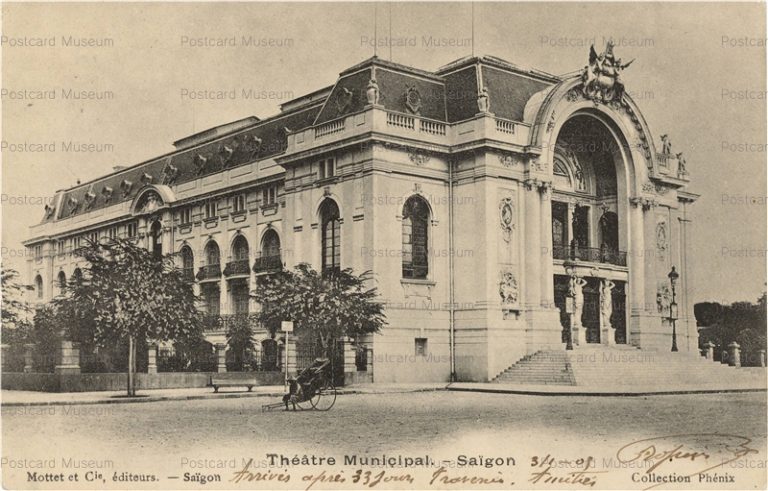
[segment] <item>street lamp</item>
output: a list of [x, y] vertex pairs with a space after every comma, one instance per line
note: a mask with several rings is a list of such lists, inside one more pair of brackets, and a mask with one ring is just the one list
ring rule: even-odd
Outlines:
[[670, 305], [669, 320], [672, 326], [672, 346], [671, 351], [676, 352], [678, 351], [676, 335], [676, 321], [678, 317], [678, 306], [676, 302], [676, 292], [675, 288], [679, 275], [673, 265], [672, 268], [668, 276], [671, 286], [672, 297]]
[[[572, 337], [573, 321], [575, 306], [575, 300], [573, 288], [569, 286], [566, 302], [566, 312], [568, 315], [568, 326], [566, 340], [566, 350], [573, 350], [573, 342]], [[563, 263], [566, 273], [570, 279], [570, 286], [575, 282], [575, 262], [567, 258]]]

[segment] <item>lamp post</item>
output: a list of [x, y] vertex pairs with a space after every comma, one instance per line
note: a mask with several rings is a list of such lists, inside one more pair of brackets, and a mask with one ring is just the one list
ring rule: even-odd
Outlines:
[[575, 306], [575, 298], [573, 288], [572, 286], [575, 280], [575, 264], [572, 260], [568, 259], [563, 262], [566, 273], [570, 279], [570, 283], [566, 301], [566, 312], [568, 315], [568, 326], [566, 340], [566, 350], [573, 350], [573, 321]]
[[672, 326], [672, 344], [671, 351], [676, 352], [678, 351], [676, 335], [676, 321], [678, 317], [678, 307], [676, 301], [676, 292], [675, 288], [679, 275], [673, 265], [672, 268], [668, 275], [671, 285], [672, 298], [670, 305], [669, 317], [668, 318]]

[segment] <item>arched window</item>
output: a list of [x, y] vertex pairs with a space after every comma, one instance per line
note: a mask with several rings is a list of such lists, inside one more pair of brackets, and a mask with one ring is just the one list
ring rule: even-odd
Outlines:
[[280, 240], [276, 231], [270, 228], [265, 232], [261, 242], [261, 249], [259, 257], [255, 260], [254, 271], [257, 273], [265, 273], [274, 272], [282, 270], [282, 263], [280, 247]]
[[66, 276], [64, 272], [65, 271], [60, 271], [57, 277], [57, 281], [58, 291], [59, 294], [64, 294], [67, 285], [66, 280]]
[[261, 253], [262, 257], [280, 257], [280, 241], [279, 237], [277, 233], [274, 229], [270, 229], [265, 232], [262, 241], [262, 246]]
[[37, 293], [37, 297], [38, 299], [42, 299], [44, 294], [43, 289], [43, 280], [41, 276], [37, 275], [35, 279], [35, 289]]
[[185, 279], [190, 280], [194, 280], [194, 254], [192, 250], [188, 245], [184, 245], [181, 249], [180, 253], [181, 259], [181, 263], [182, 273]]
[[205, 248], [206, 266], [220, 265], [220, 253], [219, 248], [216, 242], [211, 240], [208, 243]]
[[152, 225], [150, 231], [151, 241], [152, 253], [155, 258], [160, 258], [162, 255], [162, 227], [159, 221], [155, 221]]
[[245, 237], [239, 234], [234, 240], [232, 246], [232, 261], [248, 261], [249, 255], [249, 248], [248, 243]]
[[72, 277], [72, 281], [77, 285], [78, 285], [82, 284], [83, 280], [83, 276], [82, 272], [80, 268], [76, 268], [73, 272]]
[[326, 199], [322, 204], [320, 208], [322, 239], [322, 271], [340, 270], [340, 214], [337, 204], [332, 199]]
[[402, 273], [404, 278], [426, 279], [428, 274], [428, 226], [430, 219], [429, 207], [422, 197], [414, 196], [407, 200], [403, 209], [402, 232]]

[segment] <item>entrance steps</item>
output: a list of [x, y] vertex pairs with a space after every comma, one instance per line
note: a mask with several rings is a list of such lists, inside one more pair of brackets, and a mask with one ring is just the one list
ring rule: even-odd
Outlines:
[[525, 357], [495, 377], [492, 382], [501, 384], [551, 386], [575, 386], [620, 392], [624, 390], [665, 391], [766, 389], [766, 370], [762, 368], [735, 368], [689, 353], [643, 350], [624, 345], [589, 345], [582, 347], [576, 347], [573, 351], [557, 350], [540, 351]]

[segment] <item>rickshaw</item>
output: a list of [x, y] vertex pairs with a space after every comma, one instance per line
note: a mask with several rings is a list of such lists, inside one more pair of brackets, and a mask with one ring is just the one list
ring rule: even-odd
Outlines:
[[330, 360], [326, 358], [317, 358], [312, 364], [303, 370], [295, 377], [289, 378], [289, 392], [284, 395], [281, 402], [261, 406], [263, 411], [267, 411], [285, 406], [285, 411], [289, 410], [289, 403], [295, 412], [297, 408], [304, 410], [329, 411], [335, 403], [337, 393], [332, 380], [332, 373]]

